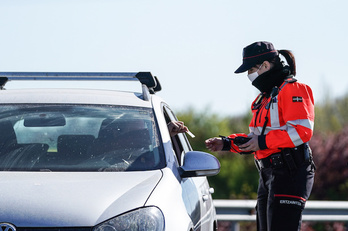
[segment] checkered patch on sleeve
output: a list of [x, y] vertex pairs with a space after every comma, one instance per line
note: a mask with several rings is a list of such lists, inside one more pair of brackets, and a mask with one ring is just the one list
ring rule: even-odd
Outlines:
[[303, 102], [303, 98], [299, 96], [293, 96], [292, 99], [293, 102]]

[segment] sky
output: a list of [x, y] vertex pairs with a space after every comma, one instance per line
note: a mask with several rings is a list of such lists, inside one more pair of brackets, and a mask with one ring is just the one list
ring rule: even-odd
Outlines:
[[162, 91], [157, 93], [176, 111], [184, 111], [191, 108], [199, 112], [215, 113], [224, 116], [232, 116], [244, 114], [250, 109], [250, 104], [259, 92], [252, 86], [245, 73], [233, 74], [242, 62], [242, 51], [245, 46], [257, 41], [268, 41], [273, 43], [276, 49], [287, 49], [293, 51], [296, 59], [298, 80], [309, 85], [312, 89], [316, 103], [343, 96], [348, 92], [347, 60], [348, 48], [348, 13], [348, 0], [293, 0], [289, 1], [277, 0], [153, 0], [0, 0], [0, 72], [11, 71], [74, 72], [128, 72], [149, 71], [160, 79]]

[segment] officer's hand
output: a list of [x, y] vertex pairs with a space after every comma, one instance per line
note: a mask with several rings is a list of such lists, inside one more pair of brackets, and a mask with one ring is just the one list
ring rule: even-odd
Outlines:
[[250, 140], [246, 143], [242, 145], [238, 146], [240, 150], [245, 151], [255, 151], [260, 150], [258, 142], [258, 135], [256, 135], [252, 133], [247, 136], [253, 139]]
[[214, 152], [221, 151], [223, 147], [223, 142], [221, 138], [215, 137], [216, 138], [211, 138], [206, 140], [205, 142], [206, 146], [209, 150]]

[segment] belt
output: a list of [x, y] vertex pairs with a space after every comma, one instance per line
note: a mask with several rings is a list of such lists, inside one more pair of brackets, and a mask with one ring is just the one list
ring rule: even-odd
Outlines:
[[283, 149], [282, 152], [275, 153], [265, 158], [259, 160], [255, 159], [255, 163], [257, 168], [260, 170], [260, 169], [273, 167], [274, 168], [280, 168], [286, 166], [291, 170], [289, 171], [293, 171], [298, 167], [304, 164], [312, 164], [312, 166], [315, 170], [315, 166], [312, 157], [311, 151], [307, 143], [305, 143], [297, 147], [293, 148], [291, 148]]
[[281, 167], [285, 164], [284, 163], [281, 153], [279, 152], [280, 153], [275, 153], [265, 158], [261, 159], [255, 159], [256, 166], [259, 170], [264, 168], [275, 167]]

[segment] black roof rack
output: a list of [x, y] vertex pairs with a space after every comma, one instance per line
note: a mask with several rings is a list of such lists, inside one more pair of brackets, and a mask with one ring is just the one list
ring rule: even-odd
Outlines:
[[[91, 80], [92, 81], [139, 81], [145, 86], [149, 93], [153, 94], [161, 90], [161, 86], [156, 76], [154, 76], [149, 72], [0, 72], [0, 89], [4, 89], [5, 84], [9, 81], [14, 80], [72, 80], [77, 81], [82, 80], [87, 81]], [[146, 99], [145, 93], [143, 88], [144, 99]]]

